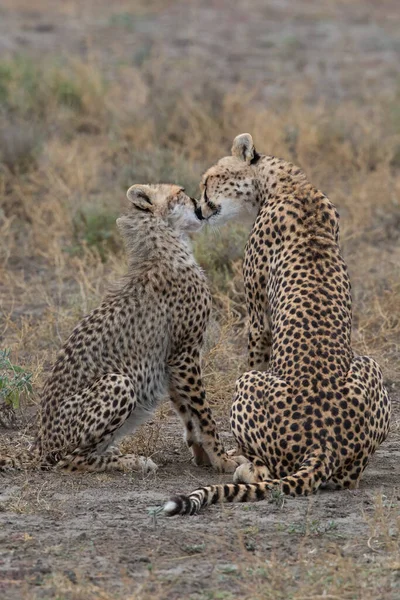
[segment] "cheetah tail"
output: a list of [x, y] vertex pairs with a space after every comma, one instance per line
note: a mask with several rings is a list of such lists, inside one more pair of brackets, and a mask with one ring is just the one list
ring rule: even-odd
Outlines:
[[306, 496], [316, 491], [322, 483], [326, 482], [332, 474], [333, 459], [331, 455], [320, 451], [309, 456], [302, 464], [296, 474], [280, 479], [269, 479], [256, 483], [236, 483], [207, 486], [196, 490], [187, 496], [179, 495], [172, 498], [164, 505], [164, 514], [168, 516], [197, 514], [202, 508], [217, 503], [258, 501], [266, 499], [270, 496], [271, 491], [275, 489], [286, 495], [293, 496]]

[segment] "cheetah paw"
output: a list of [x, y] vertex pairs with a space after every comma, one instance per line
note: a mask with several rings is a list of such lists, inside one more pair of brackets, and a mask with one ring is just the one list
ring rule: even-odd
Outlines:
[[226, 451], [226, 454], [229, 458], [235, 460], [238, 466], [239, 465], [244, 464], [250, 461], [243, 455], [239, 454], [237, 454], [238, 450], [234, 449]]
[[213, 465], [215, 469], [219, 472], [226, 473], [234, 473], [238, 466], [242, 457], [237, 456], [229, 457], [226, 455], [218, 458]]
[[249, 462], [245, 462], [247, 463], [240, 464], [236, 469], [234, 473], [233, 479], [234, 483], [254, 483], [255, 481], [254, 469], [254, 465]]

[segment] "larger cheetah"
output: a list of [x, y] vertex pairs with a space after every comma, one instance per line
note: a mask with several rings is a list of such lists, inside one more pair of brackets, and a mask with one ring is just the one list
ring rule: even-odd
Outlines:
[[[44, 387], [40, 409], [40, 423], [35, 449], [39, 464], [54, 464], [72, 470], [102, 471], [112, 469], [154, 471], [156, 466], [151, 459], [133, 455], [120, 455], [112, 446], [119, 438], [133, 431], [151, 415], [161, 400], [168, 395], [184, 424], [187, 444], [191, 449], [196, 464], [211, 464], [216, 470], [233, 472], [238, 463], [226, 456], [207, 402], [201, 376], [201, 349], [210, 311], [210, 294], [204, 274], [195, 262], [187, 237], [187, 232], [197, 230], [203, 225], [195, 213], [198, 204], [184, 193], [183, 188], [173, 185], [134, 185], [126, 192], [131, 204], [130, 212], [116, 221], [124, 239], [128, 255], [128, 273], [104, 299], [102, 303], [78, 324], [64, 345]], [[0, 470], [21, 466], [21, 459], [3, 458], [0, 462]]]
[[231, 414], [231, 427], [239, 447], [249, 462], [240, 465], [234, 475], [234, 484], [205, 487], [187, 496], [178, 496], [167, 503], [164, 511], [169, 515], [195, 513], [205, 506], [218, 502], [263, 500], [275, 486], [287, 495], [308, 495], [329, 481], [337, 488], [348, 488], [356, 486], [371, 456], [388, 434], [391, 407], [379, 366], [368, 356], [356, 356], [351, 349], [351, 301], [349, 276], [338, 245], [338, 213], [327, 197], [308, 182], [304, 173], [288, 161], [256, 153], [250, 134], [243, 134], [234, 139], [232, 156], [222, 159], [204, 174], [201, 206], [202, 216], [212, 223], [222, 223], [233, 216], [249, 212], [254, 214], [255, 220], [245, 251], [244, 274], [248, 311], [250, 319], [249, 346], [250, 371], [238, 379]]

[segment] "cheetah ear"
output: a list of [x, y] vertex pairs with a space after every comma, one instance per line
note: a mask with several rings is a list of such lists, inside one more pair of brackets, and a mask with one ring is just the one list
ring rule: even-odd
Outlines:
[[140, 185], [135, 184], [130, 187], [127, 192], [127, 197], [134, 206], [140, 210], [147, 211], [151, 211], [153, 207], [150, 197], [150, 191], [148, 186]]
[[232, 147], [231, 151], [233, 156], [249, 164], [250, 164], [256, 154], [256, 152], [253, 141], [252, 136], [248, 133], [244, 133], [235, 137]]

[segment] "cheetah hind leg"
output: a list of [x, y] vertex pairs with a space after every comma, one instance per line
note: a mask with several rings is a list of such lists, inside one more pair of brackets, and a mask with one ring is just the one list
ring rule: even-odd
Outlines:
[[[70, 450], [58, 463], [58, 467], [70, 471], [82, 470], [94, 472], [99, 472], [112, 470], [153, 472], [157, 471], [157, 466], [151, 459], [131, 454], [121, 455], [112, 442], [124, 435], [132, 432], [135, 428], [135, 416], [136, 400], [133, 382], [128, 378], [118, 374], [107, 374], [96, 381], [91, 387], [84, 390], [75, 396], [73, 400], [64, 406], [64, 414], [60, 415], [69, 430], [68, 443]], [[80, 407], [79, 422], [78, 422], [73, 408], [76, 404]]]
[[[347, 380], [348, 391], [347, 401], [353, 405], [353, 409], [356, 413], [356, 424], [360, 418], [364, 418], [369, 427], [370, 437], [363, 440], [353, 434], [353, 446], [358, 448], [352, 453], [347, 449], [347, 459], [341, 470], [333, 475], [330, 482], [336, 489], [354, 489], [358, 488], [361, 477], [371, 457], [381, 442], [385, 440], [388, 433], [391, 413], [391, 406], [387, 391], [384, 385], [382, 373], [378, 364], [368, 356], [357, 356], [353, 359]], [[361, 410], [361, 406], [366, 407]]]
[[58, 465], [65, 470], [72, 471], [100, 472], [116, 470], [126, 472], [137, 471], [141, 471], [145, 473], [155, 473], [158, 467], [150, 458], [146, 458], [142, 456], [138, 456], [133, 454], [119, 455], [105, 453], [100, 455], [94, 452], [87, 453], [83, 452], [68, 456]]
[[[362, 474], [368, 464], [371, 457], [381, 442], [385, 440], [388, 434], [391, 412], [391, 403], [384, 385], [382, 373], [378, 364], [368, 356], [355, 356], [348, 373], [347, 383], [348, 389], [347, 402], [351, 403], [356, 414], [356, 424], [361, 417], [367, 421], [371, 437], [362, 440], [360, 433], [353, 437], [353, 446], [358, 448], [352, 452], [346, 448], [347, 459], [341, 469], [334, 474], [329, 481], [327, 486], [336, 489], [354, 489], [358, 488]], [[360, 427], [362, 433], [366, 429]]]
[[326, 485], [327, 489], [341, 490], [342, 489], [357, 489], [362, 475], [363, 469], [362, 467], [355, 467], [352, 469], [347, 470], [349, 471], [338, 473], [329, 479]]

